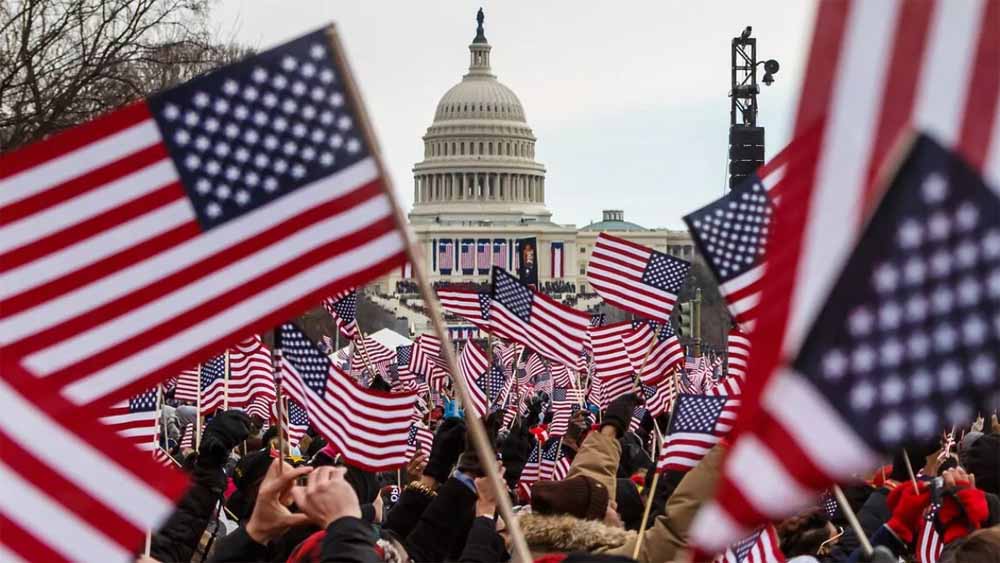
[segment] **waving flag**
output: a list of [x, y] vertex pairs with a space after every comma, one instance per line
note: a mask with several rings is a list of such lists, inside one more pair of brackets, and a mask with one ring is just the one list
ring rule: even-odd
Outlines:
[[395, 350], [391, 350], [368, 336], [355, 340], [352, 354], [350, 375], [360, 381], [365, 373], [373, 369], [376, 373], [369, 373], [368, 378], [378, 376], [388, 382], [392, 365], [398, 360]]
[[684, 360], [684, 351], [670, 323], [658, 323], [647, 321], [633, 321], [634, 332], [622, 338], [636, 371], [643, 382], [658, 382], [672, 376], [673, 372], [681, 368]]
[[433, 443], [434, 436], [433, 432], [420, 422], [415, 422], [411, 425], [407, 439], [407, 459], [413, 459], [419, 452], [429, 457]]
[[492, 266], [490, 252], [490, 241], [487, 239], [479, 239], [476, 244], [476, 265], [477, 269], [480, 274], [487, 274], [490, 270]]
[[460, 244], [460, 265], [463, 275], [472, 275], [474, 272], [476, 262], [475, 257], [475, 241], [471, 239], [463, 239]]
[[133, 560], [142, 547], [147, 530], [157, 529], [176, 508], [174, 503], [187, 489], [186, 478], [179, 472], [156, 463], [148, 451], [136, 456], [131, 442], [105, 425], [79, 416], [79, 410], [58, 395], [20, 385], [20, 381], [30, 381], [30, 374], [24, 373], [15, 378], [6, 370], [0, 381], [0, 430], [3, 446], [0, 450], [0, 471], [4, 493], [0, 550], [5, 561], [58, 561], [62, 560], [113, 561]]
[[478, 417], [482, 418], [489, 411], [492, 390], [497, 390], [492, 394], [494, 398], [502, 383], [502, 373], [499, 381], [494, 382], [489, 360], [486, 355], [475, 343], [470, 341], [464, 347], [459, 358], [459, 365], [466, 382], [470, 395], [471, 404], [466, 407], [475, 412]]
[[423, 377], [427, 385], [431, 390], [440, 391], [445, 388], [450, 378], [441, 351], [441, 340], [430, 334], [426, 333], [417, 337], [413, 346], [410, 363], [410, 369], [413, 373]]
[[488, 293], [481, 293], [473, 291], [449, 289], [438, 289], [436, 292], [443, 309], [447, 312], [469, 321], [481, 330], [489, 331], [490, 296]]
[[801, 160], [804, 141], [798, 140], [793, 142], [741, 184], [718, 200], [684, 217], [700, 253], [718, 281], [719, 290], [733, 318], [747, 332], [751, 331], [761, 306], [761, 282], [766, 264], [765, 252], [774, 209], [773, 198], [779, 194], [769, 192], [785, 175], [793, 158]]
[[557, 362], [575, 367], [579, 353], [586, 339], [590, 320], [589, 314], [575, 310], [552, 299], [523, 284], [516, 278], [501, 269], [494, 268], [490, 312], [490, 328], [498, 336], [524, 344], [545, 357]]
[[740, 403], [738, 399], [716, 396], [680, 394], [677, 399], [672, 418], [660, 454], [657, 466], [658, 471], [674, 470], [686, 472], [695, 466], [721, 438], [726, 436], [732, 429], [737, 409]]
[[553, 417], [549, 427], [549, 433], [551, 436], [558, 437], [565, 435], [569, 428], [569, 423], [572, 416], [581, 406], [584, 392], [581, 390], [563, 387], [554, 387], [550, 399], [550, 409], [553, 413]]
[[519, 494], [530, 499], [530, 494], [531, 486], [540, 479], [540, 444], [536, 441], [522, 470], [517, 487]]
[[289, 398], [303, 406], [313, 426], [334, 446], [347, 462], [365, 470], [374, 472], [394, 469], [406, 463], [407, 437], [411, 422], [410, 417], [416, 397], [414, 393], [386, 393], [361, 387], [346, 374], [335, 368], [329, 358], [324, 354], [294, 325], [286, 323], [276, 329], [276, 346], [282, 349], [283, 388], [287, 390]]
[[539, 466], [539, 480], [545, 480], [558, 481], [564, 479], [568, 473], [571, 465], [571, 461], [563, 448], [561, 439], [552, 438], [544, 449]]
[[276, 396], [273, 373], [272, 357], [269, 349], [264, 346], [259, 335], [254, 335], [237, 343], [229, 352], [230, 375], [229, 390], [229, 403], [231, 408], [247, 408], [257, 396], [263, 396], [265, 400], [273, 402]]
[[587, 280], [595, 291], [609, 304], [644, 317], [663, 322], [669, 321], [679, 289], [686, 279], [690, 267], [690, 263], [632, 242], [602, 232], [598, 237], [587, 268]]
[[[589, 328], [591, 346], [593, 351], [596, 374], [603, 379], [608, 380], [626, 378], [630, 380], [627, 386], [631, 387], [631, 376], [639, 367], [634, 365], [624, 344], [623, 338], [634, 334], [635, 330], [631, 322], [626, 321], [619, 323]], [[644, 348], [642, 354], [646, 353]]]
[[773, 524], [768, 524], [732, 546], [714, 560], [714, 563], [785, 563], [785, 558], [779, 547], [779, 540]]
[[357, 310], [358, 298], [356, 289], [349, 289], [329, 298], [323, 300], [324, 307], [334, 320], [341, 334], [348, 340], [355, 340], [358, 336], [360, 332], [357, 320]]
[[[285, 418], [282, 422], [289, 445], [296, 446], [301, 440], [308, 430], [310, 423], [308, 413], [305, 409], [296, 402], [292, 400], [286, 401]], [[272, 416], [277, 419], [276, 403], [272, 403]]]
[[915, 549], [916, 555], [916, 561], [919, 563], [938, 563], [943, 550], [944, 544], [935, 524], [935, 521], [941, 508], [941, 503], [933, 500], [925, 511], [922, 524], [917, 537]]
[[[980, 410], [988, 410], [987, 396], [997, 385], [996, 349], [1000, 346], [1000, 330], [995, 321], [1000, 312], [998, 301], [984, 296], [996, 294], [1000, 256], [1000, 198], [984, 184], [976, 171], [923, 135], [916, 139], [834, 284], [793, 360], [771, 377], [758, 400], [768, 423], [749, 427], [733, 444], [717, 499], [699, 519], [704, 527], [721, 518], [740, 529], [760, 518], [776, 519], [811, 503], [818, 490], [877, 464], [881, 452], [897, 450], [903, 443], [932, 440], [942, 426], [964, 425]], [[768, 478], [754, 481], [754, 500], [782, 492], [784, 500], [780, 505], [746, 500], [743, 472], [749, 467], [769, 467]], [[788, 495], [789, 481], [800, 484]], [[757, 339], [751, 366], [757, 365]]]
[[644, 402], [644, 406], [650, 413], [654, 417], [670, 412], [672, 406], [677, 393], [674, 377], [666, 377], [663, 379], [649, 384], [645, 383], [641, 384]]
[[325, 28], [197, 78], [0, 158], [0, 279], [0, 345], [4, 364], [15, 364], [57, 388], [74, 404], [113, 403], [216, 353], [241, 337], [295, 315], [323, 297], [378, 277], [405, 262], [405, 240], [398, 230], [359, 109], [342, 56]]
[[113, 406], [105, 417], [101, 417], [100, 421], [113, 430], [120, 436], [142, 450], [151, 451], [157, 447], [158, 415], [157, 403], [158, 399], [158, 387], [153, 387], [146, 391]]

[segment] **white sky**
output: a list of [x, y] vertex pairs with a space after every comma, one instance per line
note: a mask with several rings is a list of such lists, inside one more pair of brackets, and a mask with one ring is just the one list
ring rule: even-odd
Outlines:
[[495, 75], [518, 94], [538, 141], [535, 158], [547, 166], [546, 200], [556, 222], [583, 225], [599, 219], [602, 208], [624, 208], [626, 219], [648, 227], [682, 227], [681, 216], [720, 196], [724, 187], [729, 113], [730, 40], [749, 24], [758, 40], [758, 61], [774, 57], [782, 65], [775, 84], [761, 93], [758, 123], [766, 127], [768, 156], [775, 154], [788, 141], [815, 11], [813, 2], [629, 1], [622, 2], [510, 0], [500, 2], [349, 0], [221, 0], [212, 13], [218, 34], [258, 48], [266, 48], [333, 21], [338, 24], [397, 190], [407, 207], [412, 203], [412, 165], [423, 157], [422, 136], [431, 122], [439, 98], [468, 71], [468, 45], [475, 34], [475, 12], [481, 4], [486, 14], [486, 35], [492, 46], [491, 62]]

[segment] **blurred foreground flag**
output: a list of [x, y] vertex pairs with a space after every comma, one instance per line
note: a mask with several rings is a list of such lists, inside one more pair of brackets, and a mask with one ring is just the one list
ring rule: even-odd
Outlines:
[[[884, 454], [908, 443], [924, 443], [939, 435], [942, 428], [965, 425], [1000, 397], [1000, 368], [996, 352], [1000, 345], [1000, 199], [966, 163], [925, 136], [918, 136], [835, 283], [793, 362], [774, 375], [759, 400], [772, 423], [738, 438], [729, 453], [726, 470], [715, 504], [700, 513], [694, 530], [709, 537], [706, 526], [727, 525], [727, 531], [753, 523], [759, 517], [779, 519], [809, 506], [823, 487], [875, 467]], [[765, 468], [764, 479], [746, 479], [750, 467]]]
[[405, 263], [405, 240], [398, 227], [363, 112], [332, 28], [320, 30], [170, 89], [0, 159], [0, 355], [4, 364], [19, 364], [78, 405], [99, 401], [111, 404], [197, 363], [240, 339], [297, 314], [326, 297], [359, 285]]

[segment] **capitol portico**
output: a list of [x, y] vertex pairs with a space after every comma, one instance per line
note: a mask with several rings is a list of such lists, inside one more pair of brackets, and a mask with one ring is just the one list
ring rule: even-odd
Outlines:
[[[693, 245], [687, 231], [646, 228], [626, 221], [622, 210], [606, 210], [601, 221], [582, 227], [556, 223], [545, 204], [548, 187], [545, 166], [534, 159], [537, 140], [527, 120], [525, 109], [515, 92], [498, 80], [491, 66], [491, 51], [480, 10], [475, 37], [469, 47], [469, 69], [459, 82], [448, 90], [438, 103], [432, 122], [424, 135], [424, 159], [414, 165], [413, 204], [409, 219], [423, 250], [432, 281], [488, 282], [491, 264], [516, 269], [515, 243], [519, 239], [536, 238], [539, 285], [559, 280], [576, 286], [577, 292], [588, 293], [585, 277], [586, 264], [598, 234], [605, 231], [689, 260], [693, 258]], [[383, 280], [383, 293], [392, 294], [398, 280], [409, 276], [406, 269]], [[571, 189], [556, 180], [553, 189]]]

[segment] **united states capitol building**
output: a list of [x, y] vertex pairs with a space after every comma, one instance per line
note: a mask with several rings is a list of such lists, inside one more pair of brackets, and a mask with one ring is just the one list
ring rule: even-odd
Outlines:
[[[525, 109], [515, 92], [497, 79], [490, 62], [492, 47], [486, 38], [481, 11], [475, 37], [469, 47], [469, 71], [440, 98], [431, 124], [424, 135], [424, 158], [413, 166], [413, 207], [408, 217], [422, 248], [432, 282], [489, 283], [490, 267], [495, 264], [514, 271], [519, 257], [514, 252], [517, 239], [535, 238], [539, 287], [566, 299], [572, 293], [571, 303], [583, 309], [598, 298], [589, 296], [585, 273], [589, 256], [600, 232], [607, 232], [691, 261], [696, 251], [687, 231], [648, 228], [626, 221], [624, 210], [604, 210], [601, 220], [581, 227], [556, 222], [546, 204], [546, 192], [550, 189], [544, 165], [535, 159], [536, 138], [528, 122]], [[408, 291], [409, 267], [378, 281], [378, 292], [385, 296]], [[567, 189], [556, 177], [552, 189]], [[397, 310], [400, 296], [393, 297]]]

